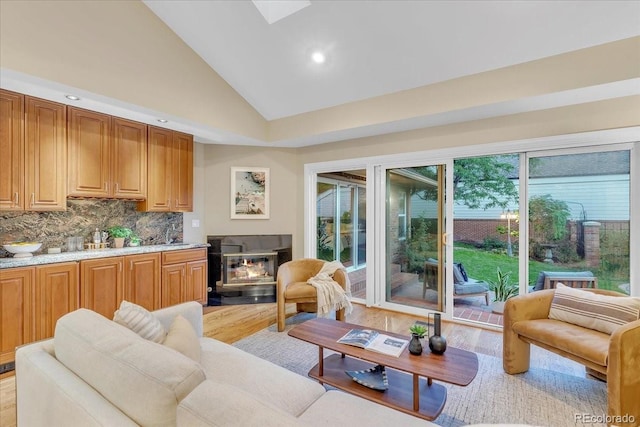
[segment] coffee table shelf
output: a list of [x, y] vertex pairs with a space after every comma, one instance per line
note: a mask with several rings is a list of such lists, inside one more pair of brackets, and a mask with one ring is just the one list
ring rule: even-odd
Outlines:
[[[420, 356], [412, 355], [405, 349], [399, 357], [390, 356], [353, 346], [337, 343], [338, 339], [351, 329], [361, 329], [366, 327], [330, 319], [318, 318], [300, 324], [289, 331], [290, 336], [318, 345], [319, 362], [309, 371], [309, 376], [319, 381], [358, 396], [424, 419], [433, 420], [441, 413], [446, 402], [447, 390], [443, 385], [434, 382], [434, 380], [465, 386], [475, 378], [478, 368], [478, 359], [475, 353], [451, 347], [442, 355], [436, 355], [427, 351]], [[352, 380], [344, 371], [367, 369], [378, 364], [385, 366], [390, 387], [384, 391], [373, 390]], [[339, 352], [324, 358], [324, 348]], [[384, 331], [378, 331], [385, 334], [406, 339], [404, 336]]]

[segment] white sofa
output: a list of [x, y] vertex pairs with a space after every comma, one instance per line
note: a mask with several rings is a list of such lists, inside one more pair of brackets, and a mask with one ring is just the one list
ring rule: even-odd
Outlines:
[[328, 425], [407, 426], [430, 426], [434, 424], [339, 391], [327, 390], [316, 382], [214, 339], [202, 337], [202, 306], [194, 302], [182, 304], [153, 312], [167, 330], [179, 313], [188, 320], [199, 337], [201, 354], [199, 363], [171, 348], [145, 339], [123, 326], [92, 311], [81, 309], [64, 316], [58, 321], [54, 338], [19, 347], [16, 354], [17, 426], [133, 426], [137, 425], [170, 426], [324, 426]]

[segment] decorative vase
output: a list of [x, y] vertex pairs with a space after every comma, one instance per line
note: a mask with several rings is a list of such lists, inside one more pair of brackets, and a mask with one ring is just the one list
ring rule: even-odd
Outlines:
[[433, 320], [434, 328], [434, 334], [429, 339], [429, 347], [431, 351], [435, 354], [443, 354], [446, 349], [446, 340], [441, 334], [441, 315], [437, 312], [434, 316], [434, 322]]
[[412, 334], [412, 337], [409, 343], [408, 348], [408, 349], [411, 354], [418, 355], [422, 354], [423, 349], [422, 344], [420, 340], [420, 337], [416, 334]]
[[114, 247], [117, 248], [123, 248], [124, 246], [124, 242], [125, 238], [120, 237], [116, 237], [115, 239], [114, 237]]

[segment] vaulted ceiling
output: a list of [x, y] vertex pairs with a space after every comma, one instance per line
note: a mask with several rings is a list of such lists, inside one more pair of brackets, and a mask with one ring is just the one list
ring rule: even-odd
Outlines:
[[[0, 86], [57, 101], [72, 90], [83, 98], [79, 106], [158, 125], [159, 117], [170, 119], [163, 126], [195, 134], [197, 142], [295, 147], [553, 108], [640, 94], [640, 1], [507, 1], [309, 0], [298, 10], [269, 24], [254, 3], [270, 6], [292, 2], [233, 0], [151, 0], [93, 1], [58, 0], [12, 2], [0, 1]], [[319, 51], [326, 57], [323, 63], [313, 62], [312, 55]]]

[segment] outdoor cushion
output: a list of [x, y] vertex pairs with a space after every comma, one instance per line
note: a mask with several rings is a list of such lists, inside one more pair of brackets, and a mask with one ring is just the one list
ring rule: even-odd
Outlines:
[[464, 284], [454, 284], [454, 290], [456, 295], [464, 295], [469, 294], [480, 293], [485, 292], [489, 290], [488, 286], [485, 282], [479, 281], [477, 282], [468, 282]]
[[594, 274], [590, 271], [571, 272], [553, 271], [541, 271], [539, 274], [533, 289], [533, 291], [543, 290], [544, 286], [545, 277], [555, 278], [553, 277], [569, 278], [590, 277], [594, 277]]

